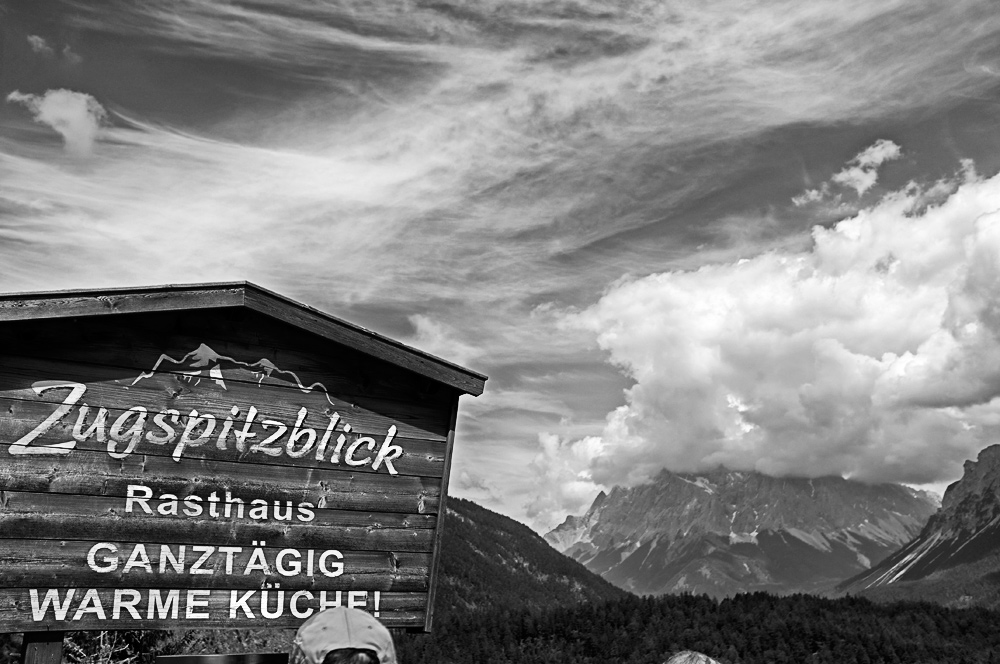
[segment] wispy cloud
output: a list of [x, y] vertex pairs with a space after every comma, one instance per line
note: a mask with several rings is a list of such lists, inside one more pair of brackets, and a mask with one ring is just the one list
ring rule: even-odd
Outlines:
[[[640, 373], [624, 378], [603, 364], [598, 343], [630, 362], [632, 351], [609, 340], [613, 317], [628, 321], [621, 344], [647, 327], [662, 330], [656, 302], [648, 317], [617, 309], [616, 295], [655, 289], [642, 277], [662, 273], [678, 292], [704, 283], [709, 301], [738, 277], [738, 257], [798, 256], [812, 224], [788, 213], [813, 214], [788, 202], [794, 188], [735, 211], [716, 208], [720, 189], [756, 178], [773, 163], [752, 162], [752, 151], [802, 127], [864, 126], [911, 114], [925, 118], [992, 89], [996, 59], [986, 46], [1000, 34], [1000, 18], [987, 2], [741, 3], [481, 0], [476, 2], [255, 2], [236, 5], [205, 0], [152, 0], [109, 8], [101, 3], [65, 2], [67, 33], [82, 35], [56, 64], [36, 56], [26, 31], [16, 40], [38, 72], [38, 86], [17, 83], [0, 119], [0, 280], [4, 290], [248, 278], [492, 375], [486, 395], [463, 405], [455, 472], [468, 474], [468, 492], [501, 475], [507, 512], [547, 520], [591, 483], [619, 476], [598, 457], [579, 456], [576, 441], [598, 437], [612, 451], [618, 441], [645, 450], [639, 426], [652, 411]], [[850, 164], [838, 185], [872, 197], [874, 177], [893, 142]], [[532, 465], [579, 484], [539, 498]], [[955, 189], [950, 184], [932, 197], [929, 187], [902, 196], [931, 205]], [[587, 310], [587, 325], [559, 326], [567, 306]], [[627, 409], [608, 426], [624, 432], [619, 440], [601, 430], [616, 405]], [[822, 155], [827, 180], [849, 155]], [[775, 266], [756, 268], [780, 285]], [[865, 133], [859, 147], [887, 134]], [[621, 389], [637, 381], [623, 406]]]

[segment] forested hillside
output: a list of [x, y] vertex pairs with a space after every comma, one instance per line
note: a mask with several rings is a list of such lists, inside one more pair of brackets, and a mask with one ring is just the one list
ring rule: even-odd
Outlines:
[[627, 594], [588, 570], [581, 564], [557, 552], [539, 536], [523, 524], [466, 500], [449, 498], [439, 585], [435, 602], [436, 620], [444, 619], [453, 612], [464, 613], [469, 611], [567, 606], [583, 601], [594, 602], [623, 597]]
[[660, 664], [680, 650], [696, 650], [727, 664], [835, 663], [942, 664], [1000, 662], [1000, 614], [984, 609], [950, 609], [926, 603], [880, 605], [861, 598], [824, 599], [807, 595], [778, 597], [761, 592], [722, 600], [701, 596], [628, 597], [608, 602], [542, 611], [528, 609], [456, 614], [439, 624], [431, 636], [405, 636], [399, 641], [400, 660], [406, 664], [482, 664], [493, 663], [528, 664], [538, 662], [549, 664]]

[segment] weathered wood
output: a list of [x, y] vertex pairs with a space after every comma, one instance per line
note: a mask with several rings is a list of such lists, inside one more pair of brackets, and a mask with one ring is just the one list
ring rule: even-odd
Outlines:
[[[366, 591], [321, 591], [270, 589], [246, 590], [178, 589], [175, 604], [164, 589], [126, 589], [75, 589], [65, 608], [64, 620], [57, 620], [52, 602], [42, 612], [42, 604], [49, 589], [8, 588], [0, 590], [0, 632], [35, 630], [64, 625], [74, 630], [103, 630], [231, 627], [296, 628], [310, 613], [321, 609], [323, 597], [331, 606], [339, 599], [340, 604], [349, 605], [352, 592], [362, 593]], [[381, 622], [390, 627], [422, 624], [427, 600], [426, 593], [380, 592], [377, 610], [373, 591], [363, 598], [360, 594], [354, 596], [359, 605], [377, 616]], [[139, 591], [139, 599], [134, 605], [138, 620], [121, 603], [132, 598], [130, 590]], [[66, 599], [70, 589], [58, 589], [60, 606]], [[119, 618], [114, 620], [115, 594], [119, 596]], [[292, 611], [295, 593], [302, 593], [295, 601], [296, 616]], [[262, 603], [266, 611], [275, 618], [265, 618]], [[97, 611], [98, 601], [105, 619]], [[31, 589], [36, 591], [33, 607]], [[206, 618], [192, 617], [205, 614]], [[37, 620], [32, 608], [38, 612]]]
[[0, 321], [14, 321], [47, 318], [62, 318], [84, 316], [134, 313], [150, 311], [189, 310], [240, 306], [244, 305], [245, 282], [224, 284], [209, 284], [187, 287], [169, 287], [49, 292], [0, 295]]
[[205, 497], [214, 492], [221, 496], [226, 492], [247, 502], [256, 498], [272, 501], [310, 502], [321, 508], [397, 512], [413, 514], [437, 514], [441, 479], [412, 476], [391, 476], [373, 473], [353, 473], [336, 470], [295, 467], [188, 458], [180, 464], [165, 456], [133, 455], [121, 460], [112, 459], [105, 452], [81, 450], [71, 456], [53, 457], [10, 457], [0, 462], [0, 491], [15, 491], [125, 497], [129, 485], [140, 484], [150, 488], [156, 496], [168, 493], [181, 497], [196, 493]]
[[[444, 533], [444, 524], [447, 510], [446, 506], [448, 482], [450, 472], [453, 448], [457, 423], [458, 403], [456, 399], [452, 406], [450, 417], [450, 422], [445, 460], [445, 468], [441, 490], [441, 496], [439, 500], [437, 526], [434, 536], [434, 551], [440, 552]], [[434, 607], [440, 563], [440, 555], [433, 557], [430, 575], [430, 590], [428, 600], [428, 609], [423, 627], [425, 632], [430, 632], [433, 624]]]
[[[304, 355], [301, 349], [250, 349], [221, 340], [208, 340], [207, 350], [199, 349], [207, 343], [204, 338], [165, 338], [161, 341], [144, 341], [139, 345], [136, 339], [125, 337], [118, 342], [108, 339], [89, 343], [82, 349], [57, 346], [54, 339], [45, 344], [35, 335], [31, 342], [11, 341], [0, 356], [0, 368], [11, 377], [0, 377], [0, 390], [9, 386], [28, 388], [34, 380], [71, 378], [80, 382], [112, 382], [125, 389], [149, 389], [174, 392], [179, 389], [189, 391], [198, 383], [199, 377], [184, 373], [203, 369], [200, 379], [202, 387], [213, 387], [207, 365], [198, 365], [197, 360], [213, 350], [219, 357], [217, 363], [225, 373], [225, 382], [240, 381], [252, 386], [258, 394], [265, 390], [287, 390], [292, 393], [285, 400], [293, 400], [303, 393], [303, 388], [315, 388], [315, 395], [329, 394], [331, 398], [392, 417], [394, 409], [402, 408], [432, 421], [443, 438], [447, 433], [447, 410], [454, 392], [445, 386], [432, 387], [433, 383], [390, 366], [376, 367], [359, 364], [359, 358], [328, 360]], [[187, 380], [162, 386], [148, 379], [155, 367], [158, 375]], [[273, 357], [283, 357], [280, 365]], [[143, 384], [154, 383], [152, 389]]]
[[[226, 379], [226, 389], [213, 386], [211, 379], [190, 379], [178, 373], [162, 373], [134, 384], [140, 373], [122, 375], [122, 370], [96, 365], [72, 365], [25, 358], [16, 361], [0, 356], [0, 393], [8, 399], [53, 406], [63, 403], [71, 388], [53, 388], [36, 395], [31, 385], [43, 381], [75, 382], [86, 385], [86, 390], [76, 403], [122, 410], [141, 405], [153, 413], [173, 408], [185, 415], [194, 410], [212, 412], [221, 422], [235, 405], [244, 416], [252, 405], [260, 412], [257, 421], [271, 417], [294, 424], [299, 408], [307, 407], [311, 420], [305, 426], [319, 426], [321, 431], [327, 424], [331, 415], [336, 412], [359, 433], [384, 434], [389, 425], [395, 425], [400, 436], [444, 441], [446, 437], [445, 418], [433, 408], [396, 401], [367, 399], [369, 408], [332, 396], [328, 399], [319, 389], [309, 394], [283, 385], [260, 383], [247, 372], [247, 380]], [[38, 367], [22, 367], [26, 364], [36, 364]]]
[[[430, 628], [428, 602], [435, 578], [458, 396], [481, 393], [485, 377], [247, 284], [211, 284], [187, 288], [133, 289], [0, 297], [0, 630], [298, 626], [305, 617], [306, 598], [317, 605], [363, 601], [391, 627]], [[137, 603], [143, 615], [133, 619], [128, 602], [102, 617], [100, 605], [141, 593], [143, 598], [194, 598], [177, 616]], [[242, 615], [240, 598], [258, 597], [254, 616]], [[47, 610], [38, 603], [49, 590], [55, 605]], [[314, 568], [316, 553], [334, 567]], [[187, 556], [200, 556], [194, 570]]]
[[[432, 380], [345, 348], [340, 352], [331, 353], [327, 342], [311, 337], [288, 339], [278, 328], [269, 332], [247, 331], [260, 322], [249, 320], [235, 329], [200, 328], [196, 331], [175, 331], [165, 334], [162, 327], [147, 320], [145, 325], [152, 329], [122, 329], [108, 320], [89, 320], [78, 325], [84, 344], [79, 346], [66, 346], [59, 343], [59, 335], [38, 322], [25, 323], [25, 328], [16, 332], [0, 327], [0, 346], [9, 355], [35, 361], [61, 364], [72, 363], [87, 367], [103, 367], [114, 378], [149, 371], [164, 354], [178, 361], [205, 344], [221, 356], [253, 365], [265, 360], [277, 367], [268, 378], [275, 384], [294, 386], [294, 373], [303, 384], [322, 383], [329, 393], [349, 401], [370, 398], [421, 404], [447, 409], [453, 390]], [[160, 365], [161, 370], [177, 367], [165, 359]], [[247, 311], [247, 316], [269, 320]], [[142, 317], [162, 320], [163, 315]]]
[[[289, 589], [340, 590], [361, 589], [388, 591], [428, 591], [430, 553], [355, 551], [336, 549], [341, 556], [331, 555], [319, 562], [326, 549], [314, 550], [311, 559], [307, 549], [290, 553], [279, 547], [240, 546], [238, 551], [191, 545], [58, 540], [0, 540], [0, 587], [57, 588], [67, 587], [136, 588], [249, 588], [278, 587]], [[268, 565], [263, 571], [253, 553], [259, 548]], [[92, 550], [94, 564], [100, 571], [95, 571], [87, 561]], [[324, 569], [332, 573], [342, 571], [337, 577], [323, 574]]]
[[[372, 512], [321, 508], [285, 501], [276, 506], [273, 501], [254, 504], [248, 501], [227, 503], [223, 494], [215, 501], [210, 501], [207, 493], [200, 492], [191, 496], [177, 496], [178, 500], [160, 500], [155, 497], [145, 500], [113, 496], [87, 496], [83, 495], [4, 491], [0, 501], [0, 514], [74, 514], [81, 517], [94, 516], [112, 516], [117, 519], [145, 519], [159, 523], [166, 520], [194, 521], [198, 520], [263, 521], [296, 525], [307, 524], [318, 527], [351, 527], [371, 529], [411, 528], [422, 529], [433, 529], [439, 516], [431, 514], [409, 514]], [[262, 514], [254, 515], [254, 508], [262, 510]], [[170, 510], [181, 512], [177, 515], [168, 514]]]
[[[188, 445], [178, 450], [178, 439], [186, 424], [186, 416], [178, 418], [180, 423], [173, 426], [179, 435], [165, 445], [152, 443], [145, 435], [161, 435], [163, 431], [153, 425], [154, 418], [149, 416], [141, 440], [131, 454], [172, 458], [176, 456], [179, 466], [189, 460], [236, 461], [247, 464], [279, 465], [355, 473], [390, 474], [386, 463], [373, 470], [374, 460], [388, 436], [387, 432], [370, 436], [372, 448], [359, 447], [355, 455], [356, 462], [368, 461], [363, 465], [348, 465], [346, 456], [352, 443], [359, 438], [353, 431], [348, 435], [336, 463], [332, 462], [337, 439], [327, 446], [323, 461], [317, 461], [313, 451], [300, 458], [290, 458], [287, 453], [288, 431], [269, 449], [282, 452], [277, 457], [253, 448], [254, 443], [263, 441], [277, 430], [272, 426], [257, 428], [256, 423], [250, 431], [258, 436], [248, 442], [244, 452], [239, 451], [231, 433], [225, 441], [225, 449], [219, 449], [217, 436], [213, 435], [203, 439], [200, 445]], [[444, 445], [439, 442], [396, 436], [390, 442], [402, 449], [401, 455], [392, 460], [392, 467], [399, 476], [441, 477], [444, 471]], [[0, 420], [0, 455], [8, 456], [11, 445], [36, 429], [55, 410], [48, 404], [0, 397], [0, 411], [8, 414]], [[112, 424], [126, 411], [120, 408], [108, 409], [104, 431], [67, 447], [73, 451], [65, 456], [84, 450], [110, 452], [122, 455], [128, 448], [127, 443], [116, 443], [110, 438]], [[42, 448], [73, 441], [79, 414], [71, 412], [31, 442], [31, 447]], [[89, 411], [81, 429], [85, 431], [97, 418], [97, 408]], [[64, 456], [54, 453], [28, 456], [49, 457]], [[217, 420], [213, 434], [221, 430], [223, 425]], [[295, 421], [284, 420], [290, 432]], [[325, 433], [320, 429], [317, 433], [317, 440]]]
[[120, 496], [99, 496], [11, 491], [4, 490], [0, 496], [0, 515], [34, 515], [65, 514], [80, 517], [149, 520], [157, 524], [172, 521], [192, 522], [203, 520], [242, 522], [265, 521], [281, 525], [309, 525], [315, 527], [349, 527], [373, 530], [399, 528], [433, 529], [439, 516], [434, 514], [412, 514], [347, 510], [324, 508], [287, 501], [279, 502], [261, 500], [255, 504], [249, 500], [238, 500], [235, 495], [229, 503], [221, 493], [213, 501], [208, 493], [201, 492], [172, 499], [160, 500], [154, 493], [152, 498], [142, 500]]
[[83, 519], [77, 515], [26, 515], [0, 512], [0, 539], [17, 539], [86, 540], [99, 533], [110, 541], [130, 541], [154, 543], [202, 543], [208, 545], [244, 545], [255, 540], [263, 540], [272, 546], [305, 548], [338, 547], [354, 550], [432, 552], [433, 529], [396, 529], [352, 527], [322, 527], [305, 524], [292, 527], [277, 523], [230, 521], [185, 521], [178, 519], [164, 519], [154, 528], [148, 519], [120, 519], [110, 515], [101, 519]]
[[475, 395], [481, 395], [486, 377], [407, 346], [359, 326], [354, 325], [251, 284], [244, 282], [151, 288], [117, 289], [12, 295], [0, 297], [0, 321], [18, 321], [47, 318], [55, 318], [229, 307], [244, 308], [255, 311], [293, 326], [446, 384], [463, 392]]
[[63, 655], [64, 631], [49, 631], [47, 632], [26, 632], [23, 636], [21, 651], [21, 664], [61, 664]]

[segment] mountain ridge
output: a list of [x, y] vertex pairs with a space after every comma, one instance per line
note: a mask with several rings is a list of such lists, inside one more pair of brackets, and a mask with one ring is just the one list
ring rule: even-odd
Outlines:
[[719, 468], [703, 473], [674, 473], [665, 469], [650, 482], [630, 488], [616, 487], [597, 499], [584, 515], [572, 516], [544, 536], [547, 542], [618, 586], [635, 593], [704, 592], [716, 596], [758, 590], [777, 592], [820, 592], [880, 561], [915, 535], [938, 506], [930, 495], [898, 484], [867, 485], [837, 477], [805, 478], [776, 478], [760, 473]]
[[899, 550], [874, 567], [839, 584], [837, 590], [843, 593], [862, 593], [876, 598], [911, 599], [933, 599], [952, 604], [986, 603], [992, 606], [1000, 606], [1000, 445], [992, 445], [980, 451], [976, 460], [965, 461], [963, 477], [949, 486], [944, 494], [940, 510], [931, 517], [921, 532]]

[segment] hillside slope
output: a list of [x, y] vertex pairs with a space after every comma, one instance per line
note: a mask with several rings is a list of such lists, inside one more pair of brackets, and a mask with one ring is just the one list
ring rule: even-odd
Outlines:
[[627, 594], [554, 549], [527, 526], [466, 500], [449, 497], [441, 562], [441, 573], [435, 603], [436, 618], [457, 611], [492, 609], [542, 608], [619, 598]]

